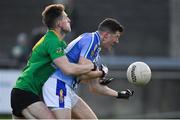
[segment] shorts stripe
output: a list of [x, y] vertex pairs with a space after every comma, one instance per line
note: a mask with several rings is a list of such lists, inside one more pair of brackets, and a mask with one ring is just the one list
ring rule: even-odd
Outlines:
[[66, 88], [65, 83], [60, 80], [57, 79], [56, 91], [56, 95], [59, 96], [59, 106], [60, 108], [64, 108], [64, 103], [65, 105], [64, 101], [64, 97], [66, 96]]

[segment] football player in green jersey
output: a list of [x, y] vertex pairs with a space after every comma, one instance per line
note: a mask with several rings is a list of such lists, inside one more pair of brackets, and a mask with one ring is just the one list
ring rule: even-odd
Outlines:
[[17, 81], [15, 86], [12, 90], [11, 95], [11, 103], [13, 118], [28, 118], [53, 119], [54, 115], [49, 111], [45, 104], [41, 101], [40, 96], [43, 85], [48, 78], [55, 70], [58, 66], [65, 73], [71, 75], [80, 75], [89, 72], [94, 69], [95, 69], [95, 65], [92, 63], [84, 65], [79, 65], [72, 63], [70, 63], [65, 55], [64, 50], [66, 47], [66, 42], [62, 39], [65, 37], [66, 33], [71, 31], [70, 20], [67, 15], [62, 4], [54, 4], [46, 7], [42, 14], [43, 22], [48, 28], [47, 33], [41, 38], [37, 44], [33, 47], [31, 55], [26, 66], [23, 70]]

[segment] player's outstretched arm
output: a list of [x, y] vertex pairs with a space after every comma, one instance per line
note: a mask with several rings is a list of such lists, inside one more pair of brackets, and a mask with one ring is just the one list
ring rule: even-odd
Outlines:
[[82, 81], [87, 80], [85, 81], [89, 80], [93, 80], [98, 78], [101, 77], [102, 73], [101, 71], [95, 70], [97, 71], [92, 71], [85, 74], [81, 75], [77, 78], [80, 78], [78, 79]]
[[65, 74], [70, 75], [76, 75], [76, 76], [90, 72], [92, 70], [96, 69], [96, 66], [91, 62], [90, 62], [87, 64], [77, 64], [71, 63], [69, 62], [67, 57], [65, 56], [61, 57], [60, 57], [56, 59], [53, 61]]
[[123, 91], [118, 92], [118, 91], [112, 89], [105, 85], [102, 85], [100, 84], [98, 79], [94, 80], [88, 81], [89, 90], [94, 93], [102, 95], [112, 96], [118, 98], [127, 99], [131, 96], [133, 95], [134, 91], [132, 91], [128, 89], [127, 89]]
[[103, 95], [111, 96], [116, 97], [118, 96], [118, 92], [108, 87], [109, 86], [102, 85], [99, 83], [99, 79], [94, 80], [92, 81], [93, 80], [90, 81], [89, 79], [88, 84], [87, 82], [90, 91], [96, 94]]

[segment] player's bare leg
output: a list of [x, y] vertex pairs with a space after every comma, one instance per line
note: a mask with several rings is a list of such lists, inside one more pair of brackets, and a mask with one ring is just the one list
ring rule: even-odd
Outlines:
[[53, 114], [46, 106], [43, 102], [39, 101], [39, 102], [34, 103], [30, 105], [22, 111], [23, 116], [26, 118], [35, 119], [33, 118], [44, 119], [55, 119], [55, 116]]
[[26, 119], [23, 117], [18, 117], [12, 114], [12, 119], [15, 119], [13, 120], [18, 119]]
[[78, 100], [74, 107], [72, 109], [72, 117], [75, 119], [97, 119], [97, 117], [90, 107], [79, 97], [78, 96]]
[[25, 117], [27, 119], [36, 119], [36, 117], [32, 115], [30, 111], [28, 109], [24, 109], [22, 113]]
[[52, 108], [52, 111], [56, 118], [57, 119], [71, 119], [71, 109], [65, 108], [61, 109], [59, 109], [53, 110]]

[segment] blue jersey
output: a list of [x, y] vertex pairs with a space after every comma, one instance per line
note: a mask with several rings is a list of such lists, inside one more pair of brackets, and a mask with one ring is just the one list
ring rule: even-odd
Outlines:
[[[94, 62], [98, 61], [99, 57], [100, 47], [100, 36], [98, 32], [96, 31], [97, 32], [89, 33], [85, 33], [81, 35], [74, 40], [70, 43], [68, 45], [66, 49], [65, 48], [66, 55], [70, 62], [74, 63], [78, 63], [80, 56], [81, 56], [90, 60], [93, 62]], [[76, 77], [69, 75], [64, 74], [61, 70], [62, 69], [57, 69], [55, 73], [51, 76], [57, 78], [62, 81], [66, 83], [68, 85], [72, 87], [74, 87], [74, 86], [76, 82]]]

